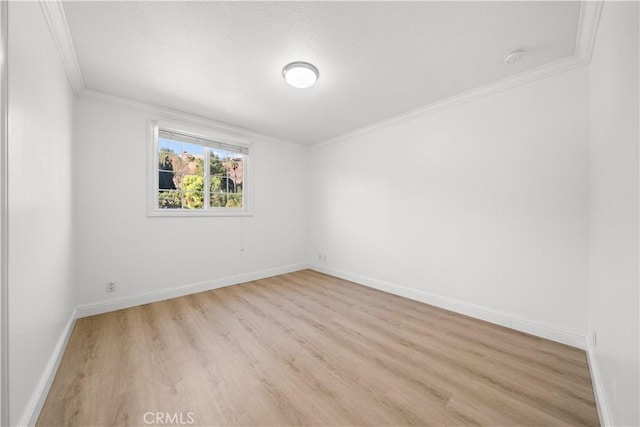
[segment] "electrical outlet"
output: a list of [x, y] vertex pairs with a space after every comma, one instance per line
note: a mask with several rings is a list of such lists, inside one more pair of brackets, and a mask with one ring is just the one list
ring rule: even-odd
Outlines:
[[322, 258], [322, 260], [325, 264], [327, 261], [327, 257], [325, 253]]
[[108, 293], [112, 293], [116, 292], [116, 282], [114, 281], [108, 281], [106, 284], [106, 292]]
[[322, 261], [322, 254], [319, 253], [318, 256], [318, 260], [321, 261]]

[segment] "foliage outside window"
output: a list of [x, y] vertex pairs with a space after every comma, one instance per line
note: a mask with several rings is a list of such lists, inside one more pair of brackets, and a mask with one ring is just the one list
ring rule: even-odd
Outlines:
[[247, 168], [249, 149], [244, 145], [218, 141], [183, 131], [155, 126], [153, 132], [155, 185], [153, 187], [153, 207], [150, 213], [159, 215], [188, 213], [192, 214], [241, 214], [247, 212], [246, 187]]

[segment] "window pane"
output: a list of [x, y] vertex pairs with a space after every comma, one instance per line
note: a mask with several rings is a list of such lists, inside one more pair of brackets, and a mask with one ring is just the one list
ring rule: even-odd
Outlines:
[[243, 197], [241, 193], [237, 193], [235, 194], [229, 194], [228, 197], [226, 207], [233, 208], [241, 208], [243, 205]]
[[190, 154], [188, 155], [203, 157], [204, 155], [204, 147], [200, 145], [187, 143], [185, 142], [186, 143], [182, 143], [182, 146], [183, 154]]
[[158, 188], [161, 189], [175, 190], [176, 186], [175, 184], [178, 180], [174, 178], [176, 174], [170, 171], [158, 171], [159, 175]]
[[191, 174], [203, 176], [204, 174], [204, 158], [200, 157], [197, 157], [189, 155], [182, 155], [182, 172], [186, 174]]
[[158, 166], [159, 170], [165, 170], [172, 171], [174, 168], [174, 164], [178, 156], [178, 155], [171, 151], [164, 148], [160, 148], [158, 155]]
[[179, 154], [182, 152], [182, 143], [180, 142], [175, 141], [167, 139], [159, 138], [158, 140], [158, 144], [159, 150], [165, 150], [170, 151], [174, 153]]
[[177, 153], [169, 152], [162, 152], [162, 150], [159, 154], [159, 169], [172, 171], [176, 173], [183, 173], [183, 160], [181, 155]]
[[204, 192], [200, 191], [201, 192], [185, 192], [183, 199], [183, 209], [202, 209], [204, 206]]
[[210, 198], [210, 206], [213, 207], [226, 207], [227, 201], [227, 194], [225, 193], [211, 193]]
[[236, 193], [236, 186], [232, 177], [226, 176], [216, 175], [211, 177], [211, 186], [210, 191], [217, 192], [232, 193]]
[[204, 174], [204, 147], [197, 145], [193, 144], [183, 143], [182, 159], [183, 173], [202, 175]]
[[211, 176], [218, 175], [225, 175], [225, 169], [222, 163], [222, 158], [219, 153], [219, 150], [212, 150], [210, 154], [210, 172]]
[[[242, 192], [243, 180], [243, 163], [242, 158], [231, 158], [220, 162], [221, 172], [211, 175], [211, 191], [214, 191], [230, 193], [237, 193]], [[213, 170], [214, 164], [212, 161], [211, 167]]]
[[233, 178], [225, 175], [217, 175], [211, 177], [210, 190], [212, 192], [237, 193], [235, 192], [241, 191], [241, 188], [235, 184]]
[[200, 175], [193, 175], [189, 174], [182, 177], [181, 184], [181, 189], [185, 192], [199, 192], [204, 193], [204, 177]]
[[160, 190], [158, 194], [158, 207], [162, 209], [180, 209], [182, 205], [181, 200], [181, 193], [178, 191], [164, 191]]
[[243, 205], [243, 195], [240, 193], [230, 193], [212, 192], [210, 198], [210, 206], [212, 207], [241, 208]]
[[226, 159], [223, 163], [225, 169], [225, 173], [228, 182], [226, 183], [223, 182], [223, 185], [228, 185], [228, 189], [225, 187], [224, 191], [234, 193], [241, 191], [242, 184], [243, 180], [243, 160], [241, 156], [237, 157], [230, 157]]
[[216, 191], [221, 191], [224, 193], [236, 193], [236, 185], [231, 177], [227, 176], [217, 176], [215, 180], [212, 177], [211, 182], [212, 184], [216, 184], [217, 188], [213, 189]]

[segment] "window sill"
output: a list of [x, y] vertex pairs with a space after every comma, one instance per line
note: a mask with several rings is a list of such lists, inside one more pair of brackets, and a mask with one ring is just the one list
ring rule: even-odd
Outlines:
[[162, 209], [155, 210], [147, 211], [147, 216], [152, 217], [246, 217], [253, 216], [253, 212], [249, 211], [235, 210], [237, 211], [216, 211], [194, 210], [184, 210]]

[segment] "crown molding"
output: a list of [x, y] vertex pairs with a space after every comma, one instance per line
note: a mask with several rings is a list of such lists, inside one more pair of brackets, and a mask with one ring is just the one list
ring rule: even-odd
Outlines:
[[395, 126], [411, 120], [419, 116], [430, 114], [497, 93], [531, 83], [541, 79], [586, 65], [590, 62], [602, 8], [604, 0], [581, 0], [574, 54], [564, 58], [518, 74], [500, 80], [409, 111], [335, 137], [308, 146], [319, 147], [346, 141], [352, 138]]
[[591, 0], [593, 1], [582, 0], [580, 6], [580, 13], [576, 37], [575, 56], [579, 57], [586, 65], [590, 62], [596, 37], [604, 0]]
[[318, 143], [310, 145], [310, 147], [319, 147], [346, 141], [352, 138], [399, 125], [423, 115], [428, 115], [491, 95], [524, 85], [567, 71], [583, 66], [585, 62], [573, 55], [544, 65], [471, 90], [409, 111], [361, 128]]
[[74, 94], [78, 97], [91, 100], [115, 105], [140, 111], [145, 111], [167, 119], [177, 120], [214, 129], [242, 137], [257, 140], [289, 145], [304, 146], [301, 144], [283, 140], [246, 129], [213, 120], [206, 117], [196, 115], [158, 105], [149, 104], [89, 89], [85, 85], [66, 17], [61, 0], [40, 0], [40, 5], [60, 55]]
[[79, 94], [85, 87], [84, 81], [77, 57], [65, 14], [60, 0], [41, 0], [40, 3], [41, 8], [61, 57], [66, 73], [71, 85], [74, 95]]
[[[585, 65], [590, 62], [604, 0], [581, 0], [574, 55], [466, 92], [438, 101], [355, 130], [308, 146], [315, 147], [336, 143], [371, 132], [398, 125], [424, 114], [431, 114], [461, 104], [526, 84]], [[61, 0], [41, 0], [40, 4], [62, 59], [68, 77], [75, 95], [88, 99], [115, 104], [138, 110], [150, 111], [168, 118], [181, 120], [214, 128], [241, 136], [281, 143], [303, 146], [305, 145], [280, 139], [177, 110], [155, 105], [148, 104], [87, 89], [85, 86]]]
[[75, 95], [80, 98], [102, 103], [109, 104], [134, 110], [146, 112], [154, 115], [155, 118], [160, 119], [171, 120], [183, 122], [196, 126], [206, 127], [206, 128], [253, 141], [258, 141], [289, 145], [293, 145], [297, 147], [305, 147], [304, 145], [290, 141], [280, 139], [244, 128], [213, 120], [209, 118], [178, 110], [153, 104], [136, 101], [128, 98], [121, 97], [90, 89], [85, 88]]

